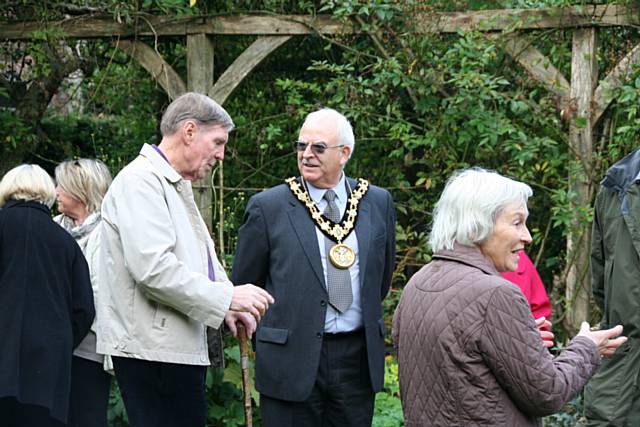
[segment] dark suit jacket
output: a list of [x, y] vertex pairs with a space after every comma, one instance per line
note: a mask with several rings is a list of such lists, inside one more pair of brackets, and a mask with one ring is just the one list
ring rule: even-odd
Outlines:
[[10, 200], [0, 212], [0, 344], [0, 397], [11, 396], [23, 403], [38, 405], [47, 408], [53, 418], [66, 422], [69, 403], [69, 398], [72, 352], [88, 332], [95, 314], [88, 267], [80, 248], [72, 236], [52, 220], [49, 209], [40, 203]]
[[[288, 401], [303, 401], [311, 394], [318, 368], [328, 299], [315, 226], [305, 206], [296, 199], [287, 185], [283, 184], [253, 196], [247, 206], [243, 224], [239, 232], [232, 277], [233, 284], [253, 283], [266, 289], [275, 299], [275, 304], [271, 306], [261, 321], [256, 334], [256, 389], [267, 396]], [[361, 201], [355, 230], [359, 248], [359, 263], [362, 309], [371, 382], [374, 391], [378, 391], [383, 387], [384, 367], [384, 327], [381, 303], [389, 289], [395, 264], [395, 212], [391, 195], [385, 190], [371, 185]], [[348, 179], [352, 188], [356, 187], [356, 180]]]

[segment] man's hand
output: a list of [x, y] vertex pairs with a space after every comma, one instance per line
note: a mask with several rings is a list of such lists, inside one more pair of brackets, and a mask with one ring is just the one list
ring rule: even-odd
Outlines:
[[622, 326], [618, 325], [610, 329], [593, 331], [590, 329], [590, 325], [586, 322], [582, 322], [580, 330], [577, 336], [584, 336], [592, 340], [596, 345], [598, 351], [601, 356], [609, 356], [613, 355], [618, 347], [627, 341], [627, 337], [619, 336], [623, 330]]
[[555, 335], [551, 331], [552, 323], [544, 318], [546, 317], [541, 317], [537, 319], [536, 318], [535, 322], [541, 337], [544, 346], [548, 348], [553, 347], [554, 343], [553, 340]]
[[242, 312], [238, 312], [230, 310], [225, 316], [225, 323], [235, 338], [237, 335], [237, 327], [238, 323], [243, 324], [246, 331], [247, 338], [251, 338], [257, 327], [257, 323], [254, 317], [248, 313]]
[[247, 312], [254, 316], [256, 321], [259, 321], [261, 317], [265, 313], [269, 306], [275, 302], [272, 296], [263, 289], [251, 284], [244, 284], [246, 285], [235, 286], [233, 292], [230, 308], [230, 310], [240, 312]]

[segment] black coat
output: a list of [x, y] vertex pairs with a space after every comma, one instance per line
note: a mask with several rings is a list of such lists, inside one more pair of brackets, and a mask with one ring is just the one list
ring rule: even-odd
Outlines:
[[[231, 281], [235, 284], [252, 283], [266, 289], [275, 299], [275, 304], [270, 307], [261, 321], [256, 332], [256, 389], [267, 396], [288, 401], [302, 401], [308, 398], [315, 383], [319, 364], [328, 298], [315, 225], [304, 205], [299, 202], [286, 185], [280, 185], [252, 197], [247, 206], [243, 224], [239, 231]], [[388, 292], [395, 265], [395, 212], [390, 194], [379, 187], [371, 186], [361, 201], [355, 229], [359, 250], [360, 290], [368, 360], [372, 389], [377, 392], [382, 388], [384, 376], [384, 324], [381, 304]], [[356, 181], [348, 179], [352, 188], [356, 188]]]
[[72, 237], [61, 227], [53, 222], [48, 208], [40, 203], [28, 201], [8, 201], [0, 213], [0, 397], [13, 396], [23, 403], [39, 405], [49, 409], [53, 418], [66, 422], [70, 387], [71, 361], [73, 348], [83, 339], [92, 324], [95, 314], [88, 267], [80, 248]]

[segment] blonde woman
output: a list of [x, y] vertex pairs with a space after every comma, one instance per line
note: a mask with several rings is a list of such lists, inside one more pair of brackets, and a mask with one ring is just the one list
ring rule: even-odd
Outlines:
[[[111, 176], [107, 167], [100, 160], [86, 159], [61, 162], [55, 169], [57, 202], [60, 214], [53, 219], [71, 234], [82, 250], [89, 264], [94, 297], [97, 298], [97, 282], [94, 270], [96, 252], [99, 242], [100, 207], [104, 196], [111, 182]], [[111, 377], [103, 368], [104, 356], [96, 353], [96, 342], [95, 325], [84, 339], [75, 349], [73, 353], [69, 421], [69, 426], [96, 427], [107, 427], [107, 410]]]
[[0, 422], [3, 426], [53, 426], [66, 425], [68, 409], [72, 350], [84, 337], [89, 329], [95, 314], [87, 264], [79, 247], [67, 233], [52, 221], [50, 209], [55, 199], [54, 183], [49, 175], [37, 165], [21, 165], [9, 171], [0, 182], [0, 342], [2, 346], [0, 353]]

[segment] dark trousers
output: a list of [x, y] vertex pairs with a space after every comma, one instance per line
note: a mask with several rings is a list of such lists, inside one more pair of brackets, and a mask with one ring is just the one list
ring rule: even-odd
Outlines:
[[263, 427], [362, 427], [371, 426], [375, 395], [372, 390], [366, 353], [364, 330], [355, 333], [334, 335], [326, 334], [323, 339], [320, 361], [317, 377], [311, 395], [303, 402], [293, 402], [276, 399], [261, 394], [260, 403]]
[[71, 391], [70, 395], [69, 414], [68, 427], [107, 427], [107, 412], [111, 380], [111, 375], [105, 372], [101, 363], [73, 356], [72, 361]]
[[51, 417], [48, 409], [40, 406], [22, 403], [13, 397], [4, 397], [0, 399], [0, 424], [4, 427], [64, 427], [65, 424]]
[[129, 358], [113, 357], [113, 362], [117, 380], [127, 412], [130, 427], [204, 427], [206, 420], [205, 383], [206, 367], [147, 361]]

